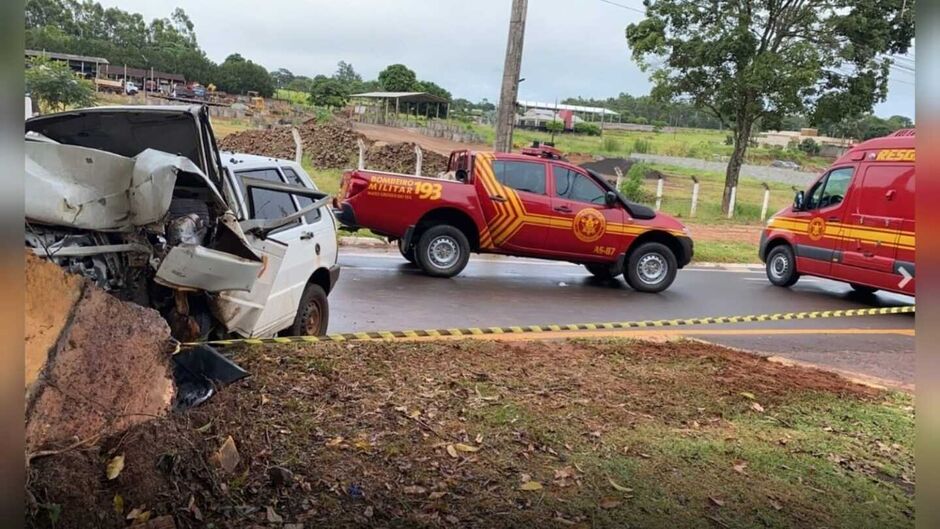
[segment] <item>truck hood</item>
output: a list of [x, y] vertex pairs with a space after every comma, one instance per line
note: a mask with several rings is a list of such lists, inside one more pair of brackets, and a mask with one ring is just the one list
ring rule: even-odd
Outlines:
[[208, 145], [201, 130], [204, 111], [202, 107], [195, 105], [175, 105], [171, 106], [112, 106], [89, 108], [35, 117], [25, 121], [26, 133], [35, 133], [59, 143], [101, 150], [129, 158], [134, 157], [146, 150], [151, 149], [181, 156], [187, 158], [206, 176], [214, 188], [221, 184], [215, 162], [206, 155], [215, 149], [215, 145]]

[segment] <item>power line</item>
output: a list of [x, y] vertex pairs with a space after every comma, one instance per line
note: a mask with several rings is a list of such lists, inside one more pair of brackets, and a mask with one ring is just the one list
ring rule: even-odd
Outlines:
[[618, 7], [635, 12], [645, 15], [646, 14], [645, 10], [621, 4], [608, 0], [598, 0], [604, 3]]

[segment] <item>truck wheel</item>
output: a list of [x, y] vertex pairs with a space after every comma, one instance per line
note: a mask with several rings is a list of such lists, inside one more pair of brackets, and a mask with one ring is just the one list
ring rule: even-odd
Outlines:
[[776, 247], [768, 254], [766, 261], [766, 273], [769, 280], [772, 284], [782, 287], [789, 287], [795, 284], [798, 280], [800, 276], [796, 269], [796, 262], [792, 248], [788, 245], [784, 244]]
[[850, 287], [854, 290], [853, 291], [861, 295], [871, 295], [878, 291], [878, 289], [864, 285], [854, 283], [850, 283]]
[[628, 257], [624, 272], [627, 283], [634, 289], [641, 292], [656, 293], [663, 291], [671, 285], [675, 278], [678, 269], [676, 257], [670, 248], [663, 244], [655, 242], [646, 242], [634, 249]]
[[329, 317], [329, 308], [326, 294], [322, 287], [314, 283], [309, 283], [304, 290], [291, 331], [293, 336], [321, 336], [326, 334]]
[[469, 243], [465, 235], [458, 229], [449, 225], [439, 225], [430, 228], [421, 235], [415, 249], [415, 255], [419, 266], [429, 275], [437, 277], [452, 277], [460, 273], [466, 265], [469, 259]]
[[615, 278], [623, 272], [619, 270], [615, 270], [613, 266], [606, 264], [591, 263], [584, 265], [589, 272], [598, 279], [607, 280]]
[[403, 245], [405, 240], [399, 238], [398, 243], [398, 248], [402, 256], [408, 261], [413, 264], [416, 264], [415, 254], [415, 250], [414, 246], [411, 246], [406, 250]]

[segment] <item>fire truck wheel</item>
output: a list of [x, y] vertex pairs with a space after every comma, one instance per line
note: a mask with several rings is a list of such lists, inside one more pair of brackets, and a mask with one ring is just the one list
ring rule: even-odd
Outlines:
[[766, 273], [769, 280], [772, 284], [782, 287], [789, 287], [795, 284], [798, 280], [800, 276], [796, 269], [796, 264], [794, 254], [792, 248], [788, 245], [784, 244], [773, 248], [766, 258]]
[[850, 283], [851, 288], [857, 293], [863, 295], [869, 295], [873, 294], [878, 291], [878, 289], [864, 285], [854, 283]]
[[633, 250], [628, 257], [624, 272], [628, 284], [637, 291], [652, 293], [660, 292], [669, 287], [675, 278], [678, 266], [676, 258], [672, 250], [663, 244], [655, 242], [648, 242], [642, 244]]
[[329, 317], [329, 311], [327, 295], [321, 286], [310, 282], [304, 290], [291, 331], [294, 336], [321, 336], [326, 334]]
[[623, 271], [617, 270], [612, 266], [608, 264], [602, 264], [592, 263], [590, 264], [585, 264], [586, 269], [594, 276], [599, 279], [608, 280], [612, 279], [618, 276]]
[[409, 247], [410, 248], [405, 249], [403, 239], [398, 239], [398, 248], [402, 256], [408, 261], [413, 264], [416, 264], [415, 251], [414, 245]]
[[422, 233], [415, 248], [415, 256], [420, 267], [429, 275], [437, 277], [452, 277], [460, 273], [468, 262], [470, 250], [467, 238], [459, 229], [450, 225], [438, 225], [430, 228]]

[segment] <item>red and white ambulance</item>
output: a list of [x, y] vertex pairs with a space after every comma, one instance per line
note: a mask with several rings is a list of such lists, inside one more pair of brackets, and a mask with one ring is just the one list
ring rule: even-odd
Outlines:
[[797, 192], [793, 206], [780, 211], [769, 220], [761, 236], [759, 255], [766, 264], [766, 274], [773, 285], [788, 287], [796, 283], [802, 274], [848, 282], [855, 291], [866, 293], [882, 290], [911, 295], [915, 293], [915, 205], [915, 135], [913, 129], [904, 129], [885, 137], [869, 140], [855, 146], [834, 163], [808, 190]]

